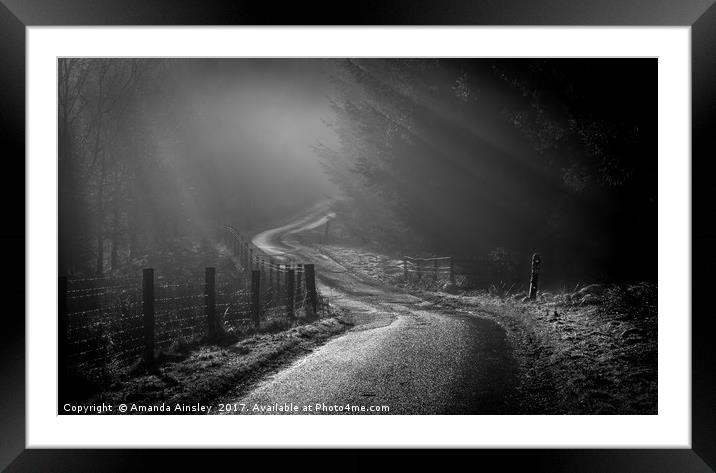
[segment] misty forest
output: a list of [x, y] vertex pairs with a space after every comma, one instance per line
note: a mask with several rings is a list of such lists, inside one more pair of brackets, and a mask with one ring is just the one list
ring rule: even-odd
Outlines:
[[339, 414], [656, 414], [657, 142], [657, 62], [652, 59], [142, 59], [64, 58], [58, 60], [59, 413]]

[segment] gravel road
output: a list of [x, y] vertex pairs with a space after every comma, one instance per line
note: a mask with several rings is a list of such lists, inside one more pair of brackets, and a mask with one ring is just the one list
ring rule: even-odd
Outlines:
[[[330, 297], [331, 303], [348, 309], [356, 326], [344, 335], [331, 341], [256, 385], [250, 392], [227, 397], [223, 402], [246, 406], [243, 413], [287, 413], [275, 410], [278, 405], [298, 406], [297, 414], [349, 413], [345, 408], [366, 410], [360, 413], [401, 414], [490, 414], [513, 413], [509, 408], [514, 404], [517, 369], [502, 328], [493, 321], [471, 315], [431, 311], [427, 303], [413, 296], [380, 288], [351, 274], [337, 262], [298, 242], [294, 236], [305, 229], [314, 228], [326, 219], [327, 207], [318, 206], [293, 222], [257, 235], [253, 242], [275, 255], [289, 255], [300, 260], [315, 262], [319, 289]], [[370, 412], [371, 406], [388, 406], [388, 411]], [[332, 406], [343, 406], [343, 411], [336, 409]]]

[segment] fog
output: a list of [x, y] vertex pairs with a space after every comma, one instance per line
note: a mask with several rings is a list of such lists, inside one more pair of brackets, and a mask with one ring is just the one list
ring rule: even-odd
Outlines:
[[59, 127], [61, 268], [74, 273], [121, 271], [124, 265], [174, 246], [211, 240], [218, 225], [229, 222], [250, 235], [277, 226], [320, 201], [330, 199], [352, 242], [360, 241], [395, 253], [446, 254], [475, 257], [498, 253], [524, 260], [537, 250], [559, 268], [564, 280], [656, 278], [656, 63], [648, 60], [332, 59], [67, 59], [59, 61]]
[[191, 120], [191, 125], [175, 143], [166, 157], [174, 162], [178, 176], [198, 196], [203, 217], [222, 217], [231, 222], [255, 229], [274, 218], [287, 215], [326, 196], [336, 194], [336, 188], [322, 171], [319, 160], [311, 148], [320, 142], [333, 147], [338, 139], [325, 122], [331, 119], [328, 78], [320, 64], [302, 61], [268, 60], [193, 60], [172, 63], [170, 81], [179, 105], [176, 113]]

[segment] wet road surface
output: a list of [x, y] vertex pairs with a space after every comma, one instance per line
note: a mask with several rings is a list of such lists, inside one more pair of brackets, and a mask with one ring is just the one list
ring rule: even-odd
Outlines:
[[[472, 315], [431, 311], [429, 304], [414, 296], [378, 287], [353, 275], [339, 264], [312, 248], [302, 245], [291, 237], [304, 229], [315, 228], [318, 221], [325, 222], [326, 210], [319, 207], [293, 222], [257, 235], [253, 242], [277, 255], [283, 254], [316, 263], [319, 289], [330, 297], [331, 303], [348, 309], [356, 326], [345, 334], [331, 341], [254, 386], [250, 392], [223, 400], [245, 406], [245, 414], [256, 406], [274, 408], [278, 405], [292, 404], [299, 407], [297, 414], [314, 414], [347, 413], [346, 407], [365, 410], [361, 413], [400, 414], [492, 414], [511, 413], [510, 406], [515, 394], [517, 370], [503, 329], [493, 321]], [[387, 406], [387, 411], [373, 412], [374, 406]], [[333, 406], [343, 406], [343, 411], [336, 410]], [[311, 411], [305, 411], [303, 406], [310, 406]]]

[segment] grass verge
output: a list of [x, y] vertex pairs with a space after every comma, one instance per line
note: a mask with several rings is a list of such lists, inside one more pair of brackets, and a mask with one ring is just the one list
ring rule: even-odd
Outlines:
[[275, 371], [282, 366], [307, 353], [350, 328], [352, 324], [342, 313], [333, 317], [327, 318], [279, 332], [258, 334], [229, 345], [207, 345], [197, 346], [183, 353], [166, 353], [151, 367], [136, 366], [130, 375], [113, 383], [108, 389], [84, 403], [98, 404], [103, 403], [115, 406], [113, 413], [119, 404], [134, 404], [144, 406], [187, 404], [211, 405], [218, 398], [230, 390], [236, 392], [247, 389], [265, 375]]
[[634, 298], [635, 291], [614, 286], [586, 304], [566, 302], [560, 298], [545, 298], [537, 302], [524, 302], [520, 300], [499, 298], [486, 292], [467, 295], [451, 295], [439, 293], [426, 293], [425, 297], [437, 307], [465, 312], [492, 319], [505, 328], [520, 370], [519, 397], [523, 400], [519, 410], [522, 414], [657, 414], [657, 342], [656, 291], [647, 291], [643, 298]]

